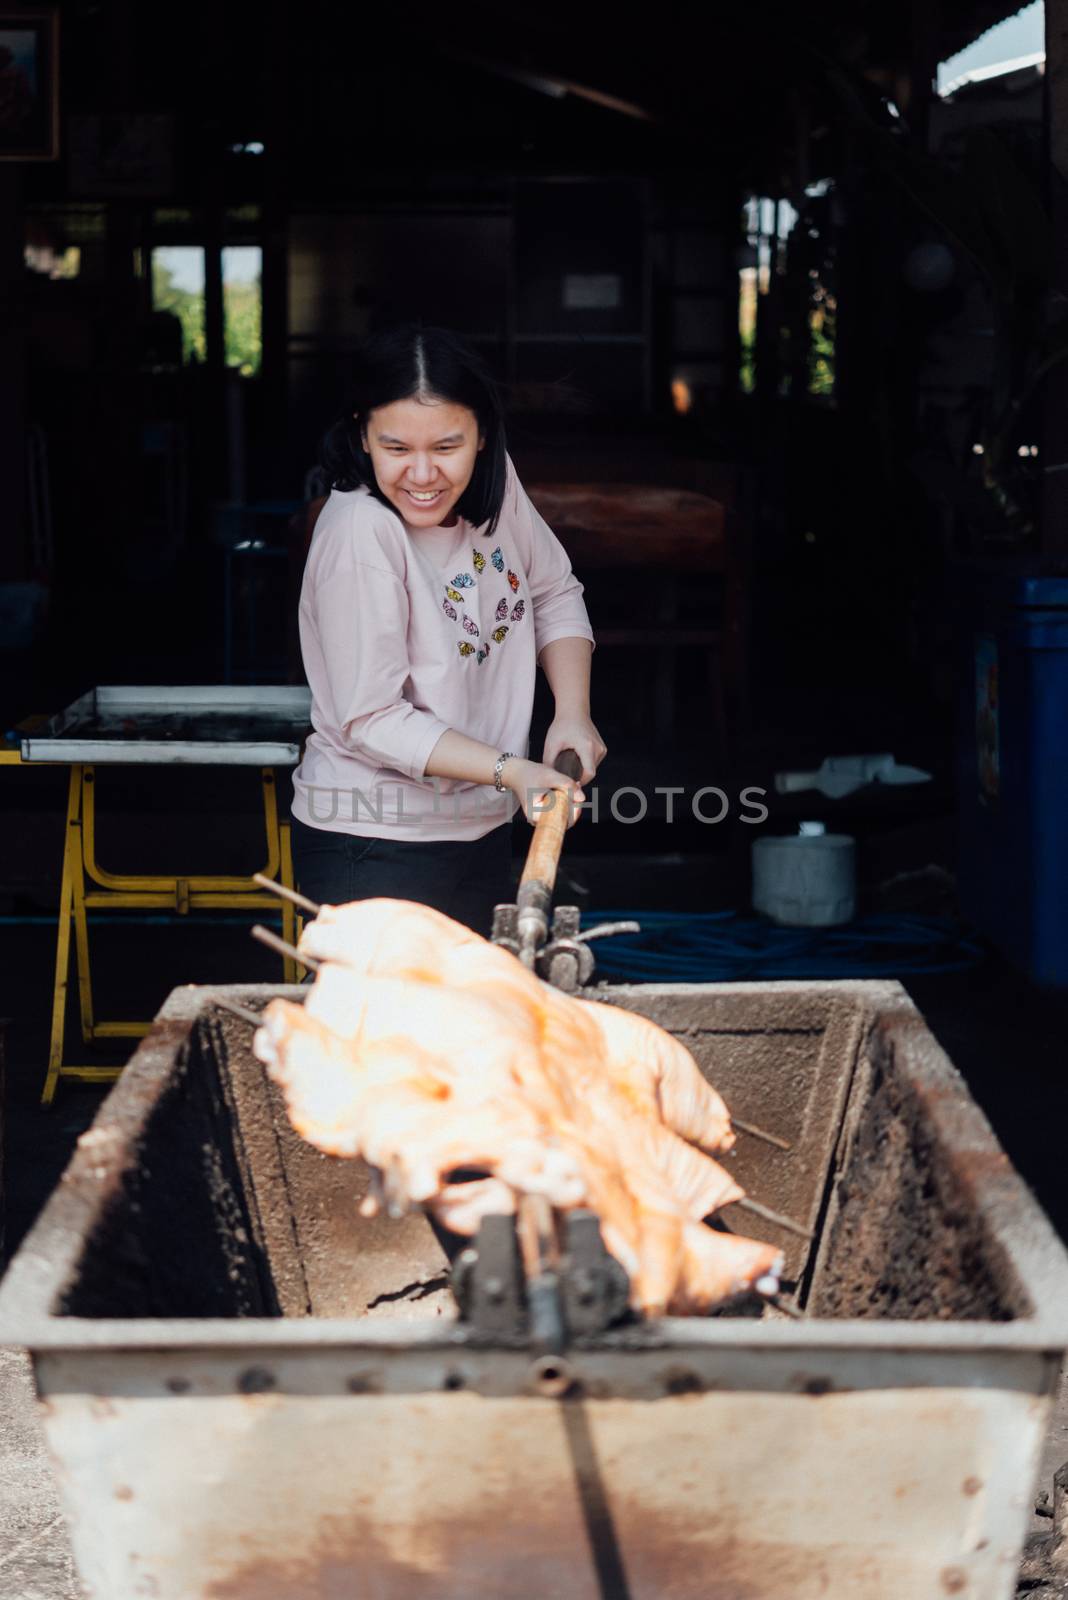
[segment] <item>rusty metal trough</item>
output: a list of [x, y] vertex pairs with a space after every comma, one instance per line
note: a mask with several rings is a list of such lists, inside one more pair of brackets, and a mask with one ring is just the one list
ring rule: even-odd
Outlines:
[[1068, 1335], [1068, 1259], [956, 1073], [896, 983], [802, 983], [601, 988], [599, 996], [649, 1015], [683, 1039], [737, 1114], [782, 1137], [789, 1151], [742, 1136], [735, 1170], [754, 1195], [813, 1230], [813, 1244], [780, 1235], [806, 1320], [735, 1314], [625, 1326], [567, 1350], [571, 1387], [561, 1400], [522, 1346], [488, 1343], [454, 1321], [439, 1247], [422, 1217], [368, 1223], [355, 1214], [367, 1169], [320, 1155], [297, 1139], [249, 1047], [249, 1027], [216, 1005], [219, 995], [255, 1008], [279, 990], [263, 986], [176, 990], [100, 1113], [0, 1288], [0, 1338], [30, 1347], [50, 1444], [70, 1512], [77, 1566], [96, 1600], [348, 1600], [543, 1600], [811, 1600], [918, 1600], [947, 1594], [994, 1600], [1012, 1595], [1053, 1388]]

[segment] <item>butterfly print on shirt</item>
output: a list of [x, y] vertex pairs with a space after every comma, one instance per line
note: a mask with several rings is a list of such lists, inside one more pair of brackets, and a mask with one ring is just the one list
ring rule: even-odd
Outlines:
[[[479, 625], [465, 610], [458, 614], [453, 602], [462, 602], [466, 597], [464, 591], [477, 588], [476, 582], [469, 572], [460, 572], [445, 587], [445, 598], [442, 603], [444, 613], [452, 622], [457, 622], [472, 639], [480, 642], [476, 645], [464, 640], [457, 642], [461, 659], [474, 658], [475, 665], [481, 665], [489, 655], [491, 647], [489, 641], [481, 639]], [[496, 601], [493, 615], [496, 624], [490, 636], [496, 645], [502, 645], [510, 630], [509, 623], [519, 622], [525, 616], [526, 600], [518, 597], [513, 604], [505, 596]], [[513, 595], [517, 595], [520, 588], [520, 579], [516, 572], [507, 566], [501, 546], [490, 552], [489, 559], [495, 571], [504, 573]], [[486, 558], [476, 548], [472, 553], [472, 563], [476, 572], [482, 577], [486, 569]]]

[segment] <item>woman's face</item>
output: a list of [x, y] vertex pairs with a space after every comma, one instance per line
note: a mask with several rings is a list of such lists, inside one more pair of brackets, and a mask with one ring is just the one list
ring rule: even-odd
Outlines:
[[471, 480], [478, 452], [484, 447], [475, 414], [465, 406], [446, 401], [409, 398], [372, 410], [360, 427], [363, 444], [370, 457], [378, 487], [407, 523], [417, 528], [456, 523], [454, 508]]

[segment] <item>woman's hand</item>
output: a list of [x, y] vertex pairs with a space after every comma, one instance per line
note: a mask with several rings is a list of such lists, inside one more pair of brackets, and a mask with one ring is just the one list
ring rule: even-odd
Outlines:
[[592, 781], [598, 767], [607, 753], [607, 749], [598, 731], [587, 714], [561, 715], [557, 714], [547, 733], [543, 753], [544, 762], [552, 767], [562, 752], [570, 748], [575, 750], [582, 764], [581, 783]]
[[582, 789], [566, 776], [549, 765], [511, 756], [501, 769], [501, 781], [517, 798], [528, 821], [533, 825], [545, 806], [548, 793], [554, 790], [570, 795], [572, 803], [568, 826], [573, 826], [580, 813], [580, 808], [585, 799]]

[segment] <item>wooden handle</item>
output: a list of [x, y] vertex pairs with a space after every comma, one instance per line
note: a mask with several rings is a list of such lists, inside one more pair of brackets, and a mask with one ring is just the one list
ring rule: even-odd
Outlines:
[[[533, 836], [520, 882], [520, 886], [535, 882], [543, 884], [550, 895], [554, 884], [564, 838], [567, 831], [569, 810], [566, 795], [556, 790], [550, 803], [539, 814], [535, 824]], [[576, 783], [581, 779], [582, 765], [575, 751], [570, 749], [559, 754], [555, 764], [557, 770]]]

